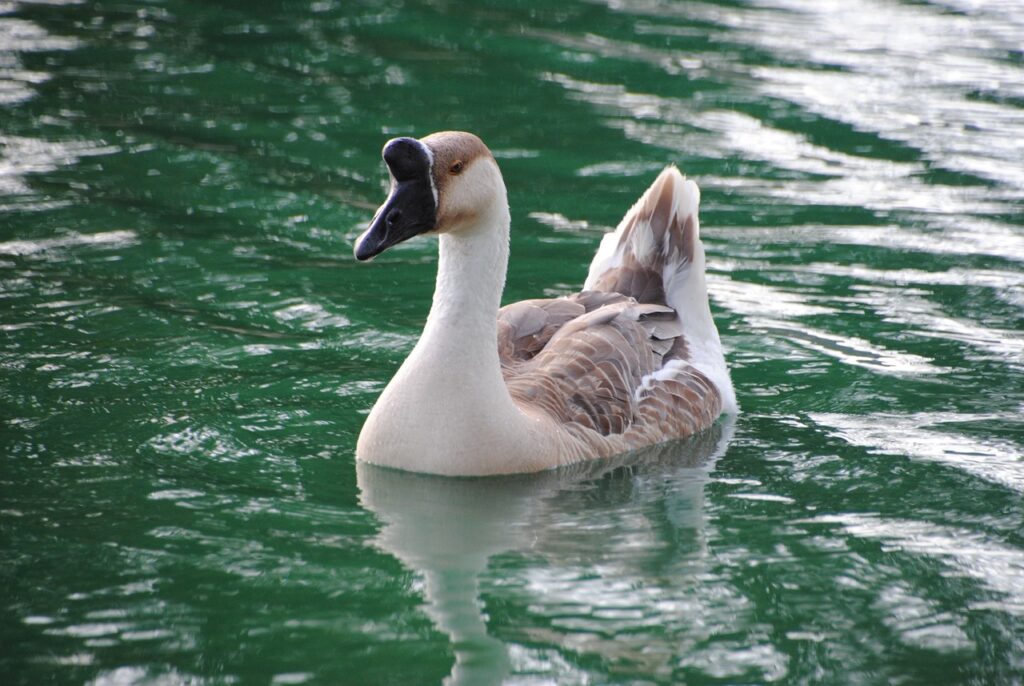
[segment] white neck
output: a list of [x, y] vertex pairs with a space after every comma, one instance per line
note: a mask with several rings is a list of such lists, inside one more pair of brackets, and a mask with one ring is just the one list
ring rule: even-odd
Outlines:
[[499, 369], [497, 350], [497, 314], [506, 276], [509, 250], [509, 216], [507, 204], [494, 205], [477, 223], [454, 233], [440, 235], [438, 272], [432, 306], [418, 348], [422, 346], [439, 346], [456, 354], [472, 355], [474, 361]]
[[513, 402], [503, 379], [497, 349], [497, 316], [507, 268], [509, 245], [509, 214], [503, 186], [501, 195], [472, 223], [440, 236], [438, 273], [433, 302], [422, 336], [373, 409], [360, 436], [357, 453], [360, 459], [387, 466], [445, 474], [483, 474], [524, 470], [522, 460], [536, 459], [532, 425]]

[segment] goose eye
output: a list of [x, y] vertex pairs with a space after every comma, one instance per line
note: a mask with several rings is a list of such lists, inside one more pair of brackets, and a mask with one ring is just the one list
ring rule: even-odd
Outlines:
[[457, 161], [451, 165], [449, 170], [452, 175], [457, 175], [463, 171], [464, 167], [464, 163], [461, 161]]

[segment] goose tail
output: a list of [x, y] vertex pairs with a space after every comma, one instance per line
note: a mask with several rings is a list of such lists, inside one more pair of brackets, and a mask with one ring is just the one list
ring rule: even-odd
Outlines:
[[664, 169], [650, 187], [626, 214], [616, 229], [604, 237], [590, 267], [583, 289], [622, 293], [641, 302], [671, 307], [677, 313], [681, 339], [664, 359], [666, 367], [676, 360], [693, 365], [706, 375], [719, 388], [724, 413], [737, 414], [735, 394], [724, 358], [718, 331], [710, 312], [705, 275], [705, 254], [699, 231], [699, 212], [700, 192], [696, 183], [685, 178], [674, 165]]

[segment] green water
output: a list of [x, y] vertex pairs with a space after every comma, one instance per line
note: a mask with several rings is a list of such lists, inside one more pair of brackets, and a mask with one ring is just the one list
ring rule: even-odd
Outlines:
[[[1020, 0], [664, 2], [445, 2], [320, 0], [313, 2], [26, 2], [0, 2], [0, 684], [14, 684], [648, 684], [687, 683], [1022, 684], [1024, 677], [1024, 9]], [[436, 246], [415, 240], [364, 266], [351, 257], [351, 244], [387, 190], [378, 151], [391, 135], [422, 135], [438, 129], [472, 129], [495, 150], [509, 187], [514, 232], [506, 301], [578, 289], [599, 239], [669, 161], [700, 183], [711, 296], [742, 409], [740, 417], [686, 443], [620, 463], [514, 479], [463, 482], [356, 468], [352, 448], [365, 413], [416, 339], [430, 302]]]

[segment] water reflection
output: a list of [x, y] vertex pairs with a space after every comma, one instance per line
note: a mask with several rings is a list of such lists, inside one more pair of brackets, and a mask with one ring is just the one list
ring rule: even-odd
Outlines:
[[33, 21], [15, 17], [1, 16], [11, 11], [11, 3], [0, 3], [0, 105], [8, 106], [18, 104], [35, 96], [36, 92], [35, 86], [49, 80], [51, 76], [46, 72], [24, 68], [21, 53], [29, 53], [70, 50], [80, 46], [80, 40], [70, 37], [55, 36]]
[[[520, 639], [555, 643], [573, 651], [594, 651], [610, 659], [637, 659], [643, 651], [630, 640], [613, 641], [616, 631], [662, 624], [679, 609], [670, 598], [645, 597], [645, 575], [667, 571], [649, 566], [651, 554], [671, 560], [677, 556], [688, 559], [679, 571], [694, 574], [693, 560], [705, 557], [703, 493], [713, 462], [726, 451], [734, 427], [730, 421], [684, 442], [656, 447], [612, 460], [532, 475], [481, 479], [450, 479], [406, 473], [358, 463], [357, 473], [361, 504], [374, 513], [383, 524], [373, 543], [422, 576], [427, 612], [452, 643], [456, 660], [446, 684], [498, 684], [532, 658], [493, 635], [481, 597], [481, 583], [492, 557], [515, 551], [540, 559], [523, 570], [518, 581], [536, 603], [557, 608], [558, 618], [547, 627], [530, 630]], [[611, 510], [603, 499], [610, 491], [617, 502]], [[580, 579], [580, 565], [586, 566], [589, 579]]]
[[[869, 514], [823, 515], [806, 523], [838, 524], [851, 536], [882, 541], [890, 549], [939, 559], [946, 567], [948, 576], [975, 580], [992, 593], [990, 597], [979, 596], [970, 602], [969, 610], [994, 610], [1024, 617], [1024, 554], [1017, 548], [1008, 546], [968, 528], [945, 526], [913, 520], [891, 519]], [[906, 617], [909, 607], [903, 606], [895, 613], [891, 607], [889, 616], [896, 620]], [[944, 637], [963, 635], [958, 631], [945, 631]], [[948, 645], [940, 645], [940, 649], [948, 649]]]
[[809, 417], [823, 429], [849, 443], [882, 454], [893, 454], [937, 463], [961, 470], [985, 480], [1024, 494], [1024, 462], [1018, 445], [1008, 440], [988, 437], [978, 438], [956, 431], [955, 427], [995, 421], [1008, 426], [1021, 425], [1020, 413], [991, 413], [982, 415], [959, 413], [917, 413], [905, 415], [881, 412], [867, 415], [846, 415], [834, 413], [810, 413]]
[[[0, 134], [0, 213], [16, 209], [48, 210], [61, 206], [64, 202], [11, 203], [10, 196], [27, 195], [33, 193], [28, 181], [30, 175], [48, 172], [60, 167], [71, 166], [86, 156], [110, 154], [118, 150], [100, 141], [80, 141], [60, 142], [43, 140], [33, 137], [8, 135], [11, 127], [7, 126], [5, 131]], [[76, 49], [82, 44], [77, 38], [52, 35], [42, 26], [31, 20], [5, 15], [18, 8], [18, 4], [0, 3], [0, 106], [9, 107], [23, 103], [36, 97], [40, 86], [51, 80], [51, 72], [25, 67], [26, 57], [38, 53], [51, 53]], [[51, 125], [58, 120], [55, 116], [40, 117], [39, 123]]]

